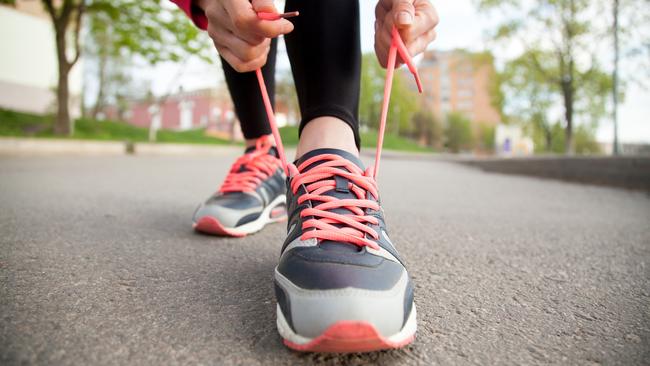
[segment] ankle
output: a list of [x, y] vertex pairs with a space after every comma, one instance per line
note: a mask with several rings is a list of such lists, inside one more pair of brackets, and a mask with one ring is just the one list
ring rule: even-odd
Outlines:
[[273, 146], [277, 145], [276, 144], [273, 138], [272, 134], [266, 134], [268, 135], [263, 135], [257, 138], [245, 139], [245, 146], [246, 148], [255, 147], [257, 143], [258, 140], [265, 137], [270, 138], [270, 141]]
[[308, 152], [316, 149], [325, 148], [330, 148], [343, 150], [359, 157], [359, 151], [356, 145], [353, 131], [349, 125], [340, 119], [329, 116], [324, 116], [315, 118], [305, 125], [302, 131], [296, 152], [296, 159]]

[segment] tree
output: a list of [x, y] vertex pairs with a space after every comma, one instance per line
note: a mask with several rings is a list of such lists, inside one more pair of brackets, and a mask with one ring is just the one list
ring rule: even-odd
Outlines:
[[[167, 60], [178, 61], [184, 53], [199, 53], [207, 49], [205, 40], [199, 38], [199, 30], [189, 24], [188, 20], [181, 20], [183, 16], [179, 10], [171, 11], [167, 2], [162, 0], [40, 0], [52, 22], [54, 31], [58, 66], [57, 99], [57, 111], [54, 129], [55, 133], [61, 135], [71, 135], [75, 129], [69, 114], [69, 73], [82, 55], [81, 36], [82, 25], [86, 17], [93, 16], [95, 21], [91, 33], [95, 35], [101, 34], [109, 40], [102, 45], [109, 48], [104, 55], [138, 55], [152, 63]], [[16, 0], [0, 0], [4, 4], [14, 5]]]
[[133, 0], [91, 0], [97, 10], [88, 14], [89, 41], [85, 48], [86, 53], [96, 62], [98, 87], [93, 114], [101, 110], [107, 99], [119, 99], [124, 93], [125, 86], [131, 80], [130, 68], [135, 59], [143, 60], [150, 65], [165, 61], [185, 62], [188, 57], [195, 56], [207, 62], [212, 62], [212, 49], [208, 38], [188, 20], [184, 13], [173, 7], [168, 7], [166, 1], [152, 0], [137, 1]]
[[427, 146], [433, 147], [438, 149], [441, 148], [442, 142], [443, 132], [441, 124], [430, 111], [419, 111], [414, 114], [412, 119], [413, 131], [413, 137], [419, 142]]
[[[384, 89], [385, 71], [379, 64], [374, 53], [363, 54], [362, 65], [360, 107], [360, 120], [363, 126], [377, 129], [379, 125], [379, 121]], [[412, 134], [412, 117], [418, 109], [418, 97], [416, 92], [410, 86], [410, 74], [406, 75], [399, 68], [394, 75], [390, 107], [388, 115], [387, 127], [387, 131], [394, 131], [395, 134], [405, 136]]]
[[574, 151], [573, 132], [577, 117], [601, 119], [605, 113], [605, 103], [600, 104], [599, 115], [588, 108], [597, 105], [596, 100], [602, 100], [603, 85], [611, 85], [611, 79], [601, 68], [596, 56], [598, 45], [597, 38], [602, 35], [591, 13], [595, 11], [594, 2], [587, 0], [477, 0], [481, 9], [488, 10], [499, 10], [505, 15], [504, 20], [497, 27], [494, 38], [503, 42], [517, 42], [524, 50], [517, 61], [527, 73], [534, 76], [531, 81], [546, 84], [543, 91], [559, 97], [559, 102], [563, 107], [562, 121], [564, 125], [565, 141], [564, 152], [571, 155]]
[[477, 140], [479, 141], [478, 147], [484, 152], [488, 152], [493, 153], [495, 145], [495, 136], [496, 130], [494, 126], [486, 123], [478, 123], [478, 136]]
[[276, 104], [283, 103], [287, 108], [287, 118], [289, 122], [297, 122], [300, 117], [300, 112], [295, 85], [291, 72], [287, 71], [277, 76], [276, 81]]
[[[639, 66], [637, 70], [627, 71], [631, 81], [638, 82], [647, 78], [650, 74], [650, 41], [650, 12], [638, 10], [648, 6], [647, 0], [611, 0], [613, 49], [612, 92], [612, 119], [614, 130], [614, 139], [613, 144], [614, 154], [619, 154], [618, 127], [618, 105], [622, 95], [620, 91], [624, 89], [626, 78], [619, 71], [620, 61], [633, 61], [631, 65], [626, 65], [625, 69], [630, 70], [634, 66]], [[646, 84], [641, 81], [641, 85]]]
[[473, 148], [474, 142], [474, 138], [471, 121], [459, 113], [450, 113], [447, 117], [447, 125], [445, 129], [446, 141], [447, 148], [452, 152], [456, 153], [462, 150], [469, 150]]

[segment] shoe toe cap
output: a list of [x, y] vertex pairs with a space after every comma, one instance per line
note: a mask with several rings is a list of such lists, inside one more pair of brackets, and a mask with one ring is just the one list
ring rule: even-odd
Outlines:
[[284, 254], [276, 271], [276, 293], [280, 307], [294, 331], [304, 337], [315, 337], [324, 332], [327, 328], [340, 321], [358, 321], [368, 323], [374, 326], [381, 335], [388, 336], [397, 333], [403, 326], [410, 312], [413, 300], [413, 291], [406, 269], [399, 263], [366, 253], [360, 253], [365, 258], [348, 259], [347, 263], [326, 260], [326, 256], [320, 255], [320, 261], [314, 259], [316, 248], [299, 248]]

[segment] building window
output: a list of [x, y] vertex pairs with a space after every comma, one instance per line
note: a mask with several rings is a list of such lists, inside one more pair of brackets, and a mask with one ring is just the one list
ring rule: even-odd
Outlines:
[[474, 96], [473, 90], [469, 89], [459, 89], [457, 93], [457, 96], [460, 98], [470, 98]]

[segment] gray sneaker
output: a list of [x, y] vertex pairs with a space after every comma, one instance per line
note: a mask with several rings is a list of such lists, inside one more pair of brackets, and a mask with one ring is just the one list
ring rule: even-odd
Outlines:
[[280, 260], [275, 272], [275, 286], [277, 302], [277, 328], [286, 345], [294, 350], [314, 352], [362, 352], [403, 347], [413, 341], [416, 330], [416, 311], [413, 299], [414, 292], [405, 267], [388, 235], [379, 199], [377, 185], [369, 169], [364, 171], [362, 162], [356, 157], [344, 151], [333, 149], [319, 149], [306, 154], [293, 165], [289, 165], [290, 177], [287, 198], [289, 210], [288, 235], [281, 252]]
[[193, 217], [193, 226], [195, 230], [204, 233], [225, 236], [241, 237], [261, 230], [266, 224], [286, 220], [286, 178], [277, 155], [277, 150], [272, 144], [272, 138], [267, 135], [257, 140], [256, 146], [247, 149], [245, 153], [235, 161], [219, 190], [197, 208]]

